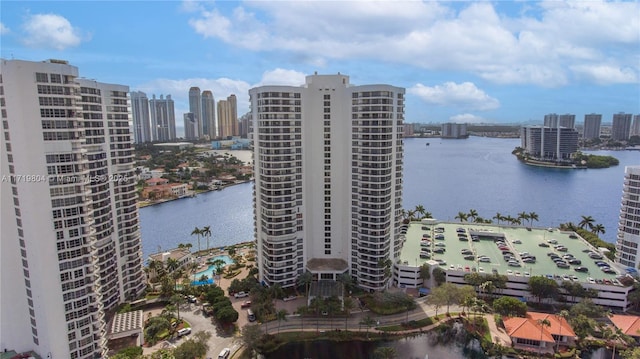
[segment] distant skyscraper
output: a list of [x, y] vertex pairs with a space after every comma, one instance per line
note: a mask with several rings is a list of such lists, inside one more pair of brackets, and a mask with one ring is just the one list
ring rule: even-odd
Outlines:
[[565, 114], [559, 116], [558, 125], [558, 126], [568, 128], [575, 128], [575, 114]]
[[153, 99], [149, 100], [152, 129], [153, 136], [155, 141], [171, 141], [176, 139], [174, 103], [170, 95], [167, 95], [165, 100], [161, 94], [159, 99], [156, 99], [154, 94], [152, 98]]
[[634, 118], [630, 133], [630, 136], [640, 136], [640, 115], [635, 115]]
[[251, 114], [250, 112], [240, 117], [239, 122], [239, 134], [241, 138], [248, 138], [249, 131], [250, 129], [250, 124]]
[[222, 100], [218, 102], [218, 136], [223, 139], [233, 136], [238, 136], [239, 134], [237, 116], [237, 103], [236, 96], [232, 94], [228, 97], [226, 101]]
[[617, 244], [616, 261], [627, 267], [631, 267], [637, 270], [640, 264], [640, 166], [626, 166], [625, 173], [622, 199], [617, 236]]
[[126, 300], [133, 300], [145, 290], [135, 185], [132, 147], [127, 100], [128, 87], [78, 78], [78, 69], [61, 60], [38, 62], [15, 60], [1, 60], [0, 76], [2, 117], [4, 134], [1, 138], [0, 172], [11, 179], [1, 182], [0, 293], [0, 327], [2, 347], [24, 351], [33, 349], [43, 358], [64, 358], [89, 359], [106, 357], [106, 315]]
[[202, 109], [203, 136], [208, 136], [209, 139], [212, 139], [216, 137], [216, 121], [215, 100], [213, 95], [211, 91], [206, 90], [202, 92]]
[[467, 129], [467, 124], [445, 123], [441, 125], [441, 138], [468, 138]]
[[184, 123], [185, 139], [188, 140], [196, 140], [196, 134], [197, 122], [195, 118], [195, 116], [192, 112], [188, 112], [183, 114]]
[[552, 113], [544, 116], [544, 126], [546, 127], [555, 128], [557, 127], [559, 122], [558, 123], [559, 118], [557, 114], [556, 113]]
[[536, 159], [551, 160], [567, 160], [571, 158], [574, 153], [578, 150], [578, 133], [574, 128], [556, 127], [555, 128], [536, 126], [524, 126], [521, 130], [521, 146], [528, 155]]
[[632, 120], [632, 114], [627, 114], [622, 112], [613, 115], [612, 132], [611, 138], [614, 140], [625, 141], [629, 139]]
[[595, 114], [586, 114], [584, 121], [584, 126], [583, 139], [596, 139], [600, 137], [600, 131], [602, 115], [600, 114]]
[[342, 273], [349, 273], [363, 289], [381, 290], [389, 286], [390, 274], [388, 263], [396, 263], [401, 249], [403, 148], [402, 134], [404, 110], [404, 89], [388, 85], [350, 85], [348, 75], [308, 75], [304, 86], [262, 86], [250, 90], [252, 139], [254, 149], [255, 179], [254, 204], [260, 281], [270, 285], [279, 284], [284, 287], [296, 286], [298, 275], [308, 271], [319, 280], [336, 280]]
[[204, 133], [203, 130], [202, 98], [201, 93], [199, 87], [191, 87], [189, 91], [189, 112], [193, 113], [195, 118], [196, 124], [196, 132], [194, 137], [197, 139], [202, 137]]
[[139, 92], [133, 91], [130, 93], [131, 97], [131, 102], [132, 118], [134, 137], [134, 143], [140, 143], [151, 142], [152, 140], [149, 109], [149, 104], [147, 96], [144, 92]]

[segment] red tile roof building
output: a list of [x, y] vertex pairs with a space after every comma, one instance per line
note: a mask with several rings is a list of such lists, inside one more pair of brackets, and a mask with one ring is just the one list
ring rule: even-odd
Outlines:
[[[551, 314], [532, 312], [528, 312], [526, 317], [513, 317], [504, 319], [505, 328], [512, 341], [514, 348], [535, 351], [541, 350], [547, 353], [553, 353], [558, 340], [561, 346], [574, 346], [576, 335], [572, 328], [565, 319], [557, 315]], [[544, 326], [539, 323], [545, 320], [549, 322], [551, 326]]]

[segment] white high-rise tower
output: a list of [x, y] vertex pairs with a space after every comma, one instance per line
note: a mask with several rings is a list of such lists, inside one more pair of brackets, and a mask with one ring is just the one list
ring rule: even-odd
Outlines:
[[294, 286], [299, 275], [308, 270], [319, 280], [334, 280], [341, 274], [349, 272], [363, 289], [382, 290], [389, 284], [391, 264], [399, 257], [402, 198], [404, 89], [388, 85], [350, 85], [348, 75], [309, 75], [304, 86], [264, 86], [250, 89], [252, 137], [256, 178], [254, 199], [260, 280], [268, 285], [279, 284], [284, 287]]
[[638, 269], [640, 265], [640, 170], [640, 166], [627, 166], [625, 169], [623, 192], [617, 236], [616, 253], [616, 261], [626, 266]]
[[1, 187], [2, 219], [0, 247], [0, 347], [19, 351], [34, 350], [45, 358], [93, 358], [106, 356], [106, 313], [127, 299], [136, 298], [144, 289], [135, 183], [133, 179], [133, 159], [127, 100], [128, 87], [78, 79], [78, 69], [64, 61], [33, 62], [17, 60], [1, 60], [1, 100], [3, 129], [1, 159], [2, 182]]

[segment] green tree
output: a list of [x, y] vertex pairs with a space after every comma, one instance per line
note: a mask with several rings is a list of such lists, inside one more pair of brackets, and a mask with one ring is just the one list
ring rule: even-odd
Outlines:
[[207, 238], [207, 253], [209, 250], [209, 240], [212, 234], [210, 228], [210, 226], [205, 226], [201, 231], [201, 235]]
[[241, 339], [249, 351], [251, 353], [256, 352], [260, 344], [263, 334], [261, 329], [259, 325], [247, 325], [242, 328], [241, 335]]
[[552, 298], [557, 298], [559, 291], [558, 284], [555, 280], [545, 277], [539, 276], [535, 276], [530, 278], [528, 282], [529, 290], [533, 296], [537, 297], [539, 304], [543, 299]]
[[523, 212], [518, 213], [518, 219], [522, 222], [520, 223], [527, 221], [529, 219], [529, 215], [528, 213], [523, 211]]
[[457, 214], [454, 218], [459, 220], [461, 222], [466, 222], [468, 219], [468, 214], [467, 214], [463, 212], [458, 212], [458, 216]]
[[493, 217], [492, 218], [496, 220], [498, 225], [501, 223], [499, 222], [505, 218], [500, 214], [502, 213], [497, 212], [495, 216]]
[[[569, 316], [569, 311], [565, 310], [561, 310], [561, 311], [556, 314], [556, 315], [561, 323], [566, 320]], [[559, 326], [559, 331], [556, 348], [556, 352], [559, 352], [559, 349], [560, 341], [562, 337], [562, 325]]]
[[198, 254], [200, 251], [200, 237], [202, 234], [202, 230], [196, 226], [194, 230], [191, 233], [191, 235], [195, 235], [197, 236], [198, 244]]
[[208, 332], [199, 331], [180, 345], [174, 350], [174, 355], [175, 359], [187, 359], [200, 358], [204, 357], [209, 349], [207, 342], [212, 335]]
[[368, 315], [360, 321], [360, 325], [362, 325], [366, 326], [367, 330], [366, 331], [367, 340], [369, 337], [369, 329], [376, 324], [376, 322], [373, 318]]
[[352, 310], [355, 309], [355, 303], [351, 297], [345, 297], [343, 301], [343, 310], [345, 314], [345, 331], [349, 330], [348, 329], [348, 319], [350, 316]]
[[281, 320], [287, 321], [287, 317], [288, 313], [286, 309], [281, 309], [276, 312], [276, 318], [278, 321], [278, 334], [280, 331]]
[[431, 277], [431, 273], [429, 264], [425, 263], [420, 266], [419, 278], [420, 277], [423, 281], [422, 287], [427, 287], [427, 282]]
[[596, 234], [594, 235], [605, 234], [605, 229], [604, 225], [600, 224], [595, 224], [591, 229], [592, 233]]
[[473, 222], [478, 217], [478, 213], [477, 210], [473, 209], [470, 209], [468, 215], [467, 213], [467, 217], [471, 219]]
[[161, 316], [157, 316], [149, 319], [145, 327], [144, 331], [145, 341], [154, 344], [160, 339], [158, 335], [164, 332], [169, 332], [171, 328], [170, 321], [165, 317]]
[[539, 219], [539, 217], [537, 213], [535, 212], [529, 212], [530, 227], [531, 225], [532, 227], [533, 221], [538, 221]]
[[177, 319], [180, 320], [180, 306], [185, 303], [185, 300], [183, 296], [179, 294], [175, 294], [171, 296], [170, 301], [173, 306], [175, 306], [177, 314]]
[[128, 347], [121, 350], [116, 354], [116, 356], [110, 358], [117, 359], [119, 358], [124, 359], [135, 359], [140, 358], [143, 354], [143, 348], [138, 346], [131, 346], [133, 347]]
[[446, 282], [446, 272], [442, 269], [439, 267], [435, 267], [432, 272], [434, 280], [435, 280], [437, 286], [438, 285], [439, 286]]
[[324, 310], [325, 306], [324, 300], [319, 297], [315, 297], [310, 301], [309, 308], [315, 315], [316, 317], [316, 329], [318, 333], [319, 331], [319, 319], [320, 313]]
[[376, 348], [374, 351], [374, 358], [379, 359], [395, 359], [397, 354], [395, 348], [387, 346], [383, 346]]
[[308, 306], [306, 305], [302, 305], [296, 309], [296, 313], [299, 314], [301, 322], [301, 329], [304, 333], [304, 318], [309, 312], [310, 311]]
[[423, 205], [417, 205], [415, 209], [415, 212], [420, 214], [423, 216], [420, 218], [424, 218], [424, 214], [426, 213], [425, 208]]
[[217, 320], [223, 324], [223, 325], [232, 323], [237, 321], [239, 316], [239, 313], [230, 305], [226, 305], [216, 311], [215, 315]]
[[545, 327], [550, 327], [551, 325], [550, 321], [547, 319], [539, 319], [537, 322], [537, 323], [540, 327], [540, 355], [542, 355], [542, 351], [543, 347], [542, 345], [543, 337], [543, 331]]
[[313, 275], [309, 272], [303, 272], [303, 273], [299, 275], [298, 280], [297, 279], [298, 286], [302, 286], [305, 287], [305, 296], [308, 296], [309, 287], [313, 279]]
[[593, 226], [593, 222], [594, 224], [595, 220], [592, 216], [585, 216], [583, 215], [581, 216], [582, 220], [578, 223], [579, 227], [583, 229], [587, 226], [590, 230]]
[[493, 302], [493, 308], [495, 312], [501, 315], [506, 316], [513, 316], [522, 317], [526, 316], [527, 310], [527, 304], [515, 298], [511, 297], [504, 296], [496, 299]]
[[344, 293], [350, 293], [353, 288], [355, 284], [354, 278], [348, 273], [344, 273], [340, 275], [339, 275], [336, 281], [342, 284]]

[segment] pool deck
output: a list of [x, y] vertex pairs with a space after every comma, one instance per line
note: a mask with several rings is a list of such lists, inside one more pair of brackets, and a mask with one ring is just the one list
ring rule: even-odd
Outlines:
[[[606, 279], [612, 281], [621, 274], [612, 261], [608, 260], [605, 255], [601, 260], [609, 264], [611, 268], [619, 273], [613, 274], [604, 273], [595, 263], [583, 250], [589, 250], [599, 253], [598, 249], [592, 246], [580, 237], [570, 238], [573, 233], [553, 229], [533, 228], [529, 230], [524, 227], [492, 225], [472, 223], [441, 222], [434, 224], [426, 224], [418, 222], [412, 222], [407, 230], [406, 239], [400, 257], [401, 261], [406, 264], [419, 266], [428, 261], [440, 259], [447, 262], [441, 265], [443, 269], [470, 272], [474, 270], [490, 274], [495, 270], [501, 275], [526, 276], [548, 275], [555, 276], [575, 276], [579, 282], [589, 282], [590, 278], [594, 280], [602, 280]], [[510, 267], [502, 257], [501, 251], [492, 239], [483, 239], [473, 242], [470, 235], [471, 232], [480, 232], [493, 233], [504, 236], [505, 242], [515, 256], [522, 267]], [[549, 251], [561, 256], [571, 254], [582, 262], [579, 266], [586, 267], [589, 272], [578, 272], [573, 269], [578, 265], [571, 265], [568, 269], [558, 268], [548, 255]], [[425, 233], [431, 236], [431, 259], [424, 259], [419, 257], [421, 239]], [[536, 257], [536, 263], [523, 263], [519, 254], [526, 252]], [[464, 249], [469, 249], [475, 256], [477, 260], [465, 260], [460, 252]], [[553, 245], [547, 242], [553, 240], [569, 249], [565, 252], [561, 252], [554, 249]], [[468, 237], [468, 241], [459, 240], [456, 229], [464, 228]], [[437, 243], [444, 243], [446, 252], [442, 254], [433, 253]], [[435, 240], [437, 226], [444, 228], [444, 240]], [[478, 262], [477, 257], [482, 255], [488, 256], [492, 262]], [[547, 243], [550, 247], [540, 247], [539, 243]], [[429, 227], [428, 231], [422, 228]]]

